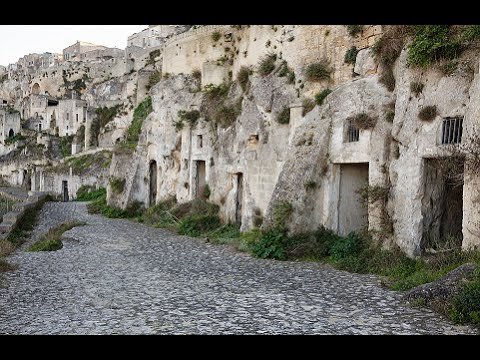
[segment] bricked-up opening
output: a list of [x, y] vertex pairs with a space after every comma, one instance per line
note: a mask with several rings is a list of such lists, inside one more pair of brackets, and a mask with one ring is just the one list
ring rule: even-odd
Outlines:
[[347, 129], [347, 134], [346, 138], [347, 142], [358, 142], [359, 140], [359, 131], [358, 126], [357, 128], [351, 120], [348, 124]]
[[156, 201], [157, 193], [157, 162], [154, 160], [150, 162], [149, 169], [149, 206], [151, 206], [155, 205]]
[[202, 198], [204, 193], [206, 182], [206, 168], [205, 161], [203, 161], [197, 160], [199, 161], [195, 161], [195, 170], [196, 168], [195, 175], [195, 194], [194, 194], [196, 198]]
[[359, 193], [359, 189], [368, 184], [369, 172], [369, 163], [352, 164], [340, 164], [340, 184], [338, 196], [338, 233], [343, 236], [347, 235], [353, 231], [359, 231], [368, 225], [368, 209], [365, 205]]
[[464, 158], [451, 158], [429, 159], [424, 159], [424, 192], [422, 201], [423, 233], [421, 246], [422, 252], [426, 249], [450, 249], [461, 246], [463, 238], [462, 229], [463, 207], [463, 180]]
[[448, 144], [461, 143], [462, 136], [463, 130], [463, 117], [457, 117], [455, 118], [447, 118], [443, 119], [442, 128], [442, 137], [441, 144]]

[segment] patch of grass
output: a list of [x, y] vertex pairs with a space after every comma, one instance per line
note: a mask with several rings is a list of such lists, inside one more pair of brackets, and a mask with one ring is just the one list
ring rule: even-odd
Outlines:
[[430, 121], [434, 119], [437, 115], [437, 109], [435, 105], [431, 106], [426, 106], [422, 107], [418, 114], [418, 118], [423, 121]]
[[418, 81], [414, 81], [410, 83], [410, 91], [416, 96], [417, 96], [423, 91], [424, 85], [424, 84]]
[[7, 137], [4, 142], [6, 146], [14, 143], [18, 141], [25, 140], [26, 138], [26, 137], [19, 133], [18, 133], [11, 137]]
[[275, 63], [277, 58], [277, 54], [268, 54], [261, 59], [257, 70], [260, 75], [265, 77], [266, 76], [270, 74], [275, 68]]
[[302, 113], [302, 117], [303, 117], [311, 111], [313, 110], [316, 104], [314, 100], [306, 98], [302, 100], [302, 108], [303, 106]]
[[316, 182], [312, 180], [307, 180], [309, 181], [304, 182], [304, 185], [305, 189], [310, 190], [315, 189], [317, 187], [317, 183]]
[[106, 189], [104, 188], [100, 188], [96, 189], [95, 186], [83, 185], [77, 190], [77, 196], [76, 201], [94, 201], [103, 197], [106, 196]]
[[123, 178], [114, 177], [110, 177], [109, 182], [109, 184], [113, 192], [118, 194], [123, 192], [125, 186], [126, 180]]
[[354, 37], [361, 33], [363, 29], [363, 25], [346, 25], [348, 34], [352, 37]]
[[392, 123], [394, 120], [395, 115], [395, 111], [391, 110], [387, 110], [385, 113], [385, 120], [388, 122]]
[[290, 108], [286, 106], [276, 115], [275, 119], [279, 124], [289, 124], [290, 120]]
[[126, 139], [117, 145], [117, 148], [127, 150], [135, 150], [136, 146], [137, 146], [142, 127], [144, 121], [147, 117], [153, 110], [151, 97], [146, 97], [135, 109], [133, 113], [133, 117], [132, 122], [126, 132]]
[[250, 81], [249, 82], [249, 77], [252, 73], [251, 69], [250, 68], [246, 66], [242, 66], [239, 71], [237, 75], [237, 80], [243, 92], [246, 92], [248, 88]]
[[306, 80], [311, 81], [320, 81], [329, 79], [332, 71], [330, 67], [329, 68], [329, 63], [327, 59], [324, 58], [317, 62], [311, 64], [306, 67], [305, 72], [305, 76]]
[[75, 135], [69, 135], [60, 138], [60, 144], [59, 142], [61, 152], [63, 157], [67, 157], [71, 155], [72, 153], [72, 144], [74, 136]]
[[19, 220], [15, 229], [7, 236], [6, 240], [12, 244], [13, 246], [17, 247], [24, 243], [28, 238], [30, 233], [36, 225], [38, 221], [38, 217], [41, 210], [46, 200], [47, 199], [40, 201], [33, 207], [25, 210], [22, 216]]
[[211, 35], [212, 40], [215, 42], [216, 42], [221, 39], [222, 34], [218, 31], [214, 31]]
[[477, 275], [475, 279], [465, 284], [460, 291], [460, 293], [454, 298], [450, 315], [451, 319], [458, 323], [466, 324], [467, 323], [472, 324], [479, 328], [480, 328], [480, 276]]
[[85, 225], [85, 222], [67, 222], [49, 230], [46, 234], [42, 235], [39, 240], [31, 245], [26, 251], [32, 252], [43, 251], [55, 251], [61, 249], [63, 246], [61, 239], [62, 234], [67, 231], [77, 226]]
[[351, 48], [346, 51], [344, 58], [344, 62], [348, 64], [355, 64], [356, 61], [356, 57], [359, 51], [355, 46], [352, 46]]
[[9, 263], [8, 262], [7, 260], [1, 257], [0, 258], [0, 272], [5, 272], [14, 270], [17, 267]]
[[324, 89], [315, 95], [315, 101], [318, 105], [322, 105], [325, 98], [331, 93], [332, 93], [332, 90], [328, 89]]
[[290, 223], [291, 217], [293, 213], [293, 207], [291, 203], [287, 201], [281, 201], [276, 204], [275, 205], [273, 209], [273, 215], [274, 227], [286, 227]]
[[91, 135], [90, 140], [90, 146], [98, 146], [98, 137], [102, 128], [103, 128], [117, 116], [120, 110], [121, 106], [122, 105], [118, 104], [112, 107], [101, 107], [96, 109], [95, 112], [96, 116], [94, 118], [91, 123], [90, 131]]
[[194, 69], [191, 74], [193, 78], [197, 80], [201, 80], [202, 75], [201, 70], [197, 69]]

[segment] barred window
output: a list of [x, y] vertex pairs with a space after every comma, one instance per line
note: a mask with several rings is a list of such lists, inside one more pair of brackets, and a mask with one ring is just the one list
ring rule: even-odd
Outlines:
[[359, 141], [359, 130], [357, 126], [356, 127], [352, 121], [350, 122], [349, 122], [347, 130], [347, 142], [355, 142]]
[[456, 118], [447, 118], [443, 119], [442, 128], [442, 137], [441, 144], [448, 144], [461, 143], [462, 136], [463, 130], [463, 117], [458, 117]]

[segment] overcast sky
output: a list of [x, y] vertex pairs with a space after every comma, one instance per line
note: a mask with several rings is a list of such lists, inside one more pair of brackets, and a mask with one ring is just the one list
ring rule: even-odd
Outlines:
[[148, 27], [148, 25], [0, 25], [0, 64], [5, 66], [10, 63], [14, 63], [21, 57], [30, 53], [42, 53], [44, 52], [61, 53], [63, 49], [79, 40], [122, 49], [126, 47], [127, 41], [127, 37]]

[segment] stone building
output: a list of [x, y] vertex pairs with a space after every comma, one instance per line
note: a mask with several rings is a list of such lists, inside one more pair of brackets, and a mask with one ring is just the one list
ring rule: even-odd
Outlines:
[[0, 109], [0, 154], [4, 154], [13, 148], [15, 146], [12, 144], [7, 144], [6, 141], [7, 139], [12, 138], [16, 135], [20, 133], [20, 114], [17, 112], [12, 112], [8, 110]]
[[63, 59], [66, 61], [72, 60], [81, 61], [80, 56], [85, 53], [95, 50], [103, 50], [107, 48], [104, 46], [81, 41], [78, 41], [74, 44], [69, 46], [63, 50]]

